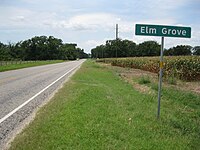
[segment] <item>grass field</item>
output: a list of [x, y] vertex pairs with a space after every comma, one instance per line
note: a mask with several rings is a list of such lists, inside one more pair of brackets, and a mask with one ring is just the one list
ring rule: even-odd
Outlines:
[[[199, 149], [200, 145], [200, 96], [187, 92], [183, 92], [170, 88], [163, 88], [161, 107], [161, 117], [158, 121], [156, 118], [157, 100], [157, 94], [144, 94], [134, 89], [132, 85], [120, 78], [115, 69], [108, 69], [108, 67], [97, 64], [92, 61], [86, 61], [78, 72], [72, 78], [55, 96], [52, 100], [39, 111], [34, 121], [19, 135], [15, 139], [11, 146], [10, 150], [48, 150], [52, 149], [73, 150], [103, 150], [107, 149], [112, 150], [132, 150], [136, 149], [169, 150], [175, 149], [182, 150]], [[153, 90], [157, 92], [157, 85], [150, 82], [145, 83]]]
[[12, 64], [1, 66], [0, 67], [0, 72], [11, 70], [19, 69], [24, 68], [30, 67], [43, 65], [56, 63], [65, 62], [62, 60], [54, 60], [50, 61], [34, 61], [26, 63], [16, 64]]

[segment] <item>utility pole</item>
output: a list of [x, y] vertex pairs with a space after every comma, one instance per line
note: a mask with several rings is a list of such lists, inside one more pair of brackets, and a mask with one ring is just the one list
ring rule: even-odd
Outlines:
[[[116, 24], [116, 42], [118, 39], [118, 24]], [[116, 59], [117, 57], [117, 47], [116, 49]]]
[[116, 41], [118, 38], [118, 24], [116, 24]]

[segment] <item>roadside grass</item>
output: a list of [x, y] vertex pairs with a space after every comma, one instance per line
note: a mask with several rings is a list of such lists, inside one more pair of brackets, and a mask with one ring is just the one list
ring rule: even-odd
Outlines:
[[144, 76], [144, 75], [139, 79], [138, 83], [141, 84], [146, 84], [151, 83], [150, 78], [149, 76]]
[[65, 62], [62, 60], [52, 60], [50, 61], [34, 61], [26, 63], [18, 64], [11, 64], [3, 66], [0, 66], [0, 72], [11, 70], [20, 69], [24, 68], [37, 66], [50, 64], [57, 63]]
[[[52, 149], [73, 150], [86, 150], [95, 149], [102, 150], [109, 149], [114, 150], [131, 149], [149, 149], [156, 150], [165, 149], [169, 150], [174, 149], [182, 150], [199, 149], [200, 145], [200, 96], [190, 93], [179, 91], [172, 88], [167, 88], [163, 89], [161, 105], [161, 117], [158, 121], [156, 118], [157, 100], [157, 95], [153, 94], [145, 94], [137, 91], [128, 83], [121, 79], [115, 71], [104, 66], [101, 66], [92, 61], [88, 60], [83, 65], [71, 79], [54, 97], [49, 103], [39, 110], [36, 118], [24, 131], [15, 138], [11, 145], [10, 150], [48, 150]], [[157, 86], [150, 82], [149, 85], [153, 90], [157, 90]]]

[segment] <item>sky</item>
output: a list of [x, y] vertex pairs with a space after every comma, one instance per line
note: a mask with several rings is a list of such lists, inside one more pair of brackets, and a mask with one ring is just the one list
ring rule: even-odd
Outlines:
[[64, 43], [77, 43], [79, 48], [83, 48], [85, 52], [90, 53], [90, 50], [101, 44], [105, 44], [106, 40], [110, 40], [115, 39], [115, 27], [117, 23], [119, 26], [119, 38], [130, 40], [138, 44], [144, 41], [150, 40], [154, 40], [161, 44], [161, 37], [145, 36], [135, 36], [135, 24], [146, 24], [167, 25], [191, 27], [192, 31], [191, 38], [176, 38], [166, 37], [164, 47], [169, 48], [178, 45], [188, 45], [195, 46], [200, 45], [200, 0], [0, 0], [0, 41], [6, 44], [9, 42], [14, 43], [29, 39], [35, 36], [53, 36], [57, 38], [62, 39]]

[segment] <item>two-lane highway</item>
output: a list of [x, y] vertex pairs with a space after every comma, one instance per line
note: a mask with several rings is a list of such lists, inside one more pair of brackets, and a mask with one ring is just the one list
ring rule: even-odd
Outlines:
[[41, 66], [22, 69], [18, 70], [3, 72], [0, 73], [0, 146], [3, 140], [4, 141], [12, 130], [16, 128], [15, 126], [24, 119], [37, 107], [46, 99], [47, 99], [49, 95], [59, 87], [61, 83], [65, 81], [66, 77], [68, 76], [84, 62], [84, 60], [77, 61], [73, 61], [55, 64]]

